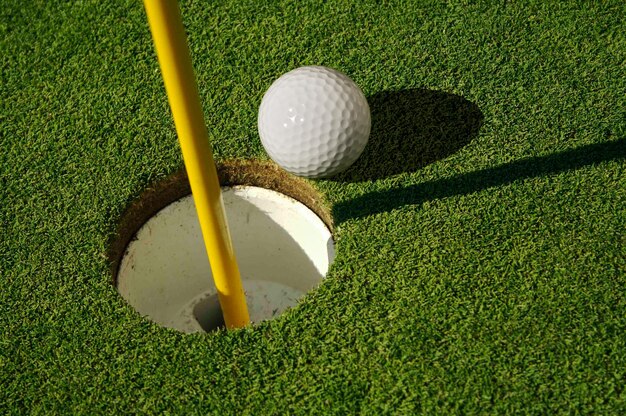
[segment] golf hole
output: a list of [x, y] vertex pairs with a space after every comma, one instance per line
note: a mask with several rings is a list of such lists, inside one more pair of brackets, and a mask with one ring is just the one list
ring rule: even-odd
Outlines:
[[[256, 323], [273, 318], [297, 304], [299, 299], [319, 284], [324, 277], [334, 257], [334, 246], [331, 233], [323, 221], [305, 205], [290, 197], [275, 191], [253, 186], [222, 187], [222, 194], [229, 227], [241, 275], [251, 320]], [[144, 223], [127, 246], [119, 264], [116, 281], [118, 291], [137, 312], [160, 325], [187, 333], [211, 331], [224, 326], [223, 319], [192, 196], [188, 195], [166, 205]]]

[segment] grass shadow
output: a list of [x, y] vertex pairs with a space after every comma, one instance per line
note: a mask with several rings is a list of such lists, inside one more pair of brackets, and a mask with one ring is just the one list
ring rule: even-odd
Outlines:
[[483, 120], [483, 115], [477, 105], [457, 95], [443, 92], [424, 89], [410, 89], [397, 91], [386, 91], [368, 97], [372, 118], [372, 129], [368, 143], [363, 153], [351, 168], [330, 180], [348, 182], [357, 182], [380, 179], [405, 172], [412, 172], [454, 153], [467, 144], [477, 135]]
[[574, 170], [587, 166], [609, 161], [626, 159], [626, 139], [584, 146], [579, 148], [541, 157], [528, 158], [507, 164], [454, 177], [421, 183], [404, 188], [375, 192], [347, 201], [336, 204], [333, 208], [333, 215], [338, 223], [354, 218], [359, 218], [374, 214], [388, 211], [406, 205], [419, 205], [427, 201], [460, 195], [464, 195], [507, 184], [520, 180]]

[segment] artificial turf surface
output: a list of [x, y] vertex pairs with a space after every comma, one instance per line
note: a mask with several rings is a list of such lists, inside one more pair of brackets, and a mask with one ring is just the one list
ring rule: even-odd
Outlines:
[[112, 285], [107, 251], [124, 210], [147, 187], [183, 166], [142, 4], [138, 1], [26, 2], [3, 0], [0, 13], [0, 413], [182, 413], [191, 414], [414, 413], [437, 414], [573, 413], [624, 414], [626, 407], [626, 5], [621, 1], [593, 2], [328, 2], [184, 1], [181, 5], [216, 159], [266, 159], [256, 129], [257, 108], [264, 92], [281, 73], [302, 65], [327, 65], [345, 72], [359, 84], [371, 103], [373, 123], [370, 145], [355, 167], [338, 178], [313, 182], [334, 216], [337, 257], [324, 283], [281, 318], [239, 331], [186, 335], [150, 324], [125, 303]]

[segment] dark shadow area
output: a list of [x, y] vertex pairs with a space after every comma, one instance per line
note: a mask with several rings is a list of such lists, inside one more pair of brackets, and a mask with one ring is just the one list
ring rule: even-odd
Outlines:
[[[312, 260], [296, 239], [272, 217], [260, 207], [242, 198], [238, 198], [236, 203], [230, 204], [225, 200], [225, 207], [226, 211], [237, 209], [239, 215], [230, 217], [229, 228], [232, 236], [235, 253], [241, 253], [237, 256], [242, 279], [247, 280], [254, 276], [254, 280], [260, 280], [280, 283], [287, 286], [299, 289], [306, 293], [324, 277], [320, 274]], [[253, 223], [254, 231], [249, 231]]]
[[[272, 319], [281, 314], [288, 308], [296, 305], [296, 298], [291, 302], [285, 301], [286, 297], [278, 298], [270, 289], [252, 289], [246, 283], [251, 280], [278, 283], [305, 293], [317, 285], [323, 278], [314, 263], [295, 238], [261, 208], [245, 199], [240, 198], [235, 202], [224, 201], [226, 212], [238, 211], [238, 215], [230, 217], [229, 226], [247, 300], [251, 318], [255, 322]], [[217, 293], [205, 298], [194, 307], [193, 314], [201, 328], [208, 332], [225, 326]], [[170, 261], [184, 261], [185, 257], [180, 258], [173, 256]], [[327, 262], [333, 263], [330, 257]], [[185, 281], [182, 275], [180, 281]]]
[[410, 89], [398, 91], [386, 91], [368, 97], [372, 118], [372, 129], [368, 143], [363, 153], [351, 168], [331, 179], [336, 181], [355, 182], [380, 179], [404, 172], [413, 172], [424, 166], [451, 155], [467, 144], [477, 135], [483, 119], [483, 115], [477, 105], [457, 95], [424, 89]]
[[210, 332], [219, 329], [225, 328], [225, 323], [220, 303], [217, 294], [214, 294], [201, 301], [194, 307], [193, 312], [194, 317], [202, 329], [206, 332]]
[[339, 203], [333, 207], [333, 214], [338, 224], [352, 218], [358, 218], [391, 210], [406, 205], [419, 205], [426, 201], [461, 195], [469, 194], [490, 188], [508, 184], [518, 180], [548, 175], [573, 170], [607, 161], [626, 159], [626, 139], [611, 142], [589, 145], [547, 156], [524, 159], [504, 165], [469, 173], [456, 177], [427, 182], [403, 188], [371, 193], [345, 202]]

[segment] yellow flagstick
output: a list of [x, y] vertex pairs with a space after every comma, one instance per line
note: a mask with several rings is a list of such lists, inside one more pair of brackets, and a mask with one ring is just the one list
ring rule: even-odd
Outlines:
[[226, 221], [219, 183], [201, 107], [199, 96], [179, 8], [176, 0], [144, 0], [145, 7], [164, 81], [193, 195], [223, 314], [227, 328], [243, 327], [249, 323], [249, 316], [239, 271], [236, 261]]

